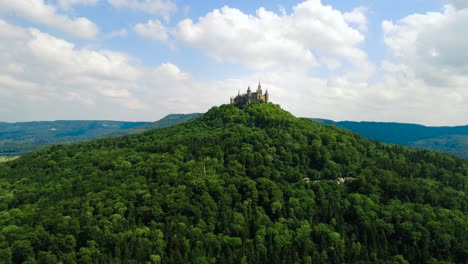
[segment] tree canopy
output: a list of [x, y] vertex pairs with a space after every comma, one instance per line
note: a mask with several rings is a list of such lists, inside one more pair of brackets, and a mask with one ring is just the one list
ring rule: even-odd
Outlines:
[[[0, 263], [297, 263], [463, 263], [468, 257], [467, 161], [453, 156], [380, 143], [339, 128], [319, 125], [309, 120], [297, 118], [273, 104], [255, 103], [242, 109], [228, 104], [213, 108], [198, 119], [172, 127], [147, 132], [141, 135], [102, 139], [74, 145], [56, 145], [0, 165]], [[340, 185], [338, 178], [348, 179]]]

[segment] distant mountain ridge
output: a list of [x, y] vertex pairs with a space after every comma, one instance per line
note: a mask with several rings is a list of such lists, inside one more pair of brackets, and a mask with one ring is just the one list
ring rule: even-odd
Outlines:
[[334, 125], [338, 127], [344, 128], [360, 134], [368, 138], [387, 143], [404, 145], [417, 148], [434, 150], [468, 158], [468, 126], [453, 126], [431, 127], [415, 124], [400, 123], [380, 122], [366, 122], [344, 121], [335, 122], [331, 120], [315, 118], [310, 118], [315, 122], [326, 125]]
[[74, 143], [106, 136], [119, 131], [129, 129], [147, 124], [149, 122], [135, 122], [80, 120], [69, 121], [65, 120], [60, 120], [56, 121], [45, 121], [23, 122], [12, 123], [0, 122], [0, 156], [10, 156], [21, 155], [36, 150], [48, 145], [63, 143]]
[[141, 133], [150, 130], [163, 128], [168, 127], [179, 124], [185, 122], [193, 120], [204, 114], [201, 113], [192, 113], [188, 114], [170, 114], [155, 122], [150, 123], [137, 127], [126, 130], [121, 131], [115, 134], [116, 136], [125, 135], [133, 135]]
[[[12, 156], [21, 155], [41, 148], [48, 145], [64, 143], [74, 143], [97, 138], [133, 135], [139, 134], [150, 130], [168, 127], [193, 120], [203, 115], [202, 113], [192, 113], [188, 114], [170, 114], [155, 122], [133, 122], [111, 121], [42, 121], [18, 123], [10, 123], [0, 122], [0, 156]], [[322, 125], [332, 125], [350, 130], [360, 134], [365, 137], [386, 143], [403, 145], [416, 148], [434, 150], [459, 156], [468, 159], [468, 126], [440, 127], [429, 127], [416, 124], [377, 122], [338, 121], [316, 118], [308, 118]]]

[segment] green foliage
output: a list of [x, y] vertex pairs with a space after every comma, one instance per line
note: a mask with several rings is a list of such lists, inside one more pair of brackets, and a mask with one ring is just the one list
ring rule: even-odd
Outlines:
[[[352, 263], [462, 263], [468, 254], [467, 178], [468, 164], [462, 159], [433, 152], [416, 150], [369, 141], [358, 135], [335, 127], [323, 126], [305, 119], [297, 119], [274, 104], [257, 103], [241, 109], [231, 105], [214, 107], [199, 119], [176, 126], [147, 132], [141, 135], [102, 139], [79, 144], [53, 146], [0, 165], [0, 262], [61, 263]], [[338, 184], [335, 179], [349, 176], [344, 184]]]
[[347, 121], [335, 122], [330, 120], [320, 119], [311, 119], [320, 124], [333, 125], [353, 131], [362, 135], [365, 137], [387, 143], [404, 145], [421, 149], [426, 149], [438, 151], [455, 155], [468, 159], [468, 126], [442, 127], [427, 127], [422, 125], [398, 123], [372, 122], [357, 122]]

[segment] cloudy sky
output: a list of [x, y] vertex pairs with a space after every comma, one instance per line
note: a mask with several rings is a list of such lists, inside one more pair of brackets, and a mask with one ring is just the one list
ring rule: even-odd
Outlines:
[[468, 125], [468, 0], [414, 0], [380, 1], [375, 0], [235, 1], [143, 0], [0, 0], [0, 121], [18, 121], [72, 119], [97, 119], [154, 121], [170, 113], [204, 112], [213, 106], [229, 102], [229, 97], [261, 81], [263, 89], [268, 89], [271, 100], [297, 116], [316, 117], [340, 120], [392, 121], [430, 125]]

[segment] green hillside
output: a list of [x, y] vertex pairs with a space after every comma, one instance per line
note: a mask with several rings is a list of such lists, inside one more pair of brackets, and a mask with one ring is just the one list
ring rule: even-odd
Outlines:
[[252, 104], [242, 110], [231, 105], [214, 107], [200, 118], [173, 127], [149, 131], [141, 135], [101, 139], [78, 144], [53, 146], [0, 165], [0, 263], [464, 263], [468, 254], [468, 209], [467, 200], [468, 161], [439, 153], [383, 144], [333, 126], [323, 126], [306, 119], [296, 118], [274, 104]]
[[460, 135], [446, 135], [433, 138], [419, 140], [411, 142], [410, 146], [422, 149], [430, 149], [442, 152], [453, 154], [468, 159], [468, 133]]
[[192, 113], [190, 114], [170, 114], [159, 120], [155, 122], [146, 124], [130, 129], [124, 130], [115, 134], [115, 135], [119, 136], [128, 135], [134, 135], [142, 133], [146, 131], [173, 126], [181, 123], [193, 120], [201, 116], [201, 113]]
[[430, 127], [414, 124], [395, 123], [375, 122], [363, 122], [343, 121], [337, 122], [330, 120], [314, 118], [312, 120], [320, 124], [333, 125], [353, 131], [362, 135], [365, 137], [387, 143], [404, 145], [417, 148], [435, 150], [459, 156], [468, 159], [468, 126], [440, 127]]

